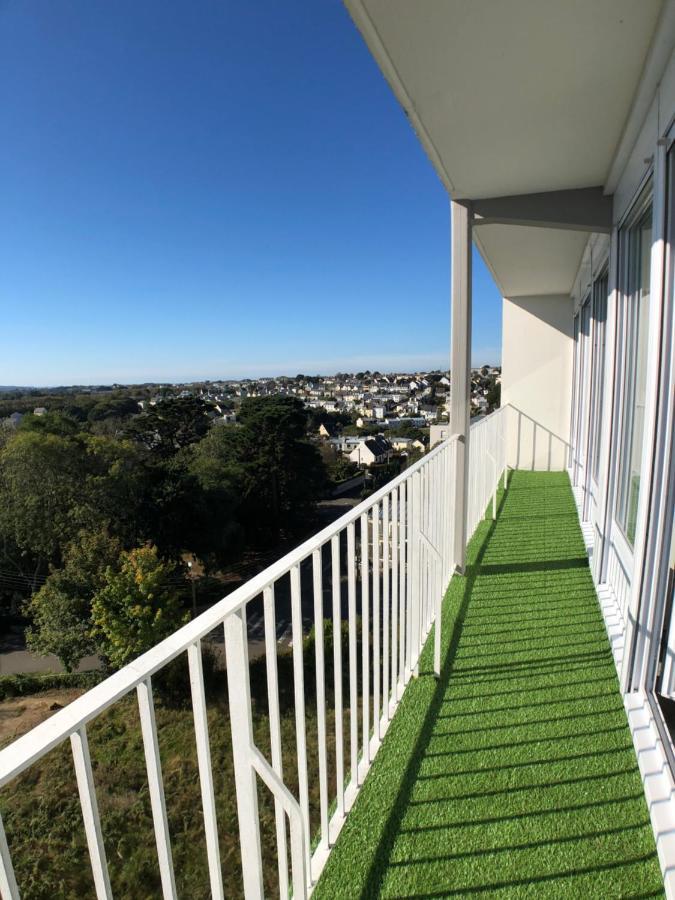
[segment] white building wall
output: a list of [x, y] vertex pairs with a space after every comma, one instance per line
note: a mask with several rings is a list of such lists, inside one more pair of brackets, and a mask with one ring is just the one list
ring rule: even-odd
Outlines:
[[566, 469], [569, 444], [573, 354], [573, 300], [567, 295], [540, 296], [505, 298], [503, 302], [502, 375], [501, 405], [510, 407], [507, 419], [507, 458], [509, 466], [522, 469], [547, 470], [562, 470]]

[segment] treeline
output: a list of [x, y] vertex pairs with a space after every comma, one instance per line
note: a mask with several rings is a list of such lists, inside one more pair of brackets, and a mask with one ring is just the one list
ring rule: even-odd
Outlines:
[[184, 556], [193, 555], [212, 573], [240, 555], [244, 548], [272, 546], [306, 528], [325, 485], [325, 468], [315, 447], [307, 441], [307, 414], [300, 400], [287, 397], [249, 398], [241, 403], [237, 425], [212, 424], [207, 406], [200, 398], [168, 399], [140, 413], [134, 398], [111, 396], [88, 405], [77, 414], [67, 409], [24, 417], [16, 430], [5, 428], [0, 434], [0, 567], [5, 605], [17, 585], [25, 585], [32, 593], [24, 608], [32, 623], [27, 636], [31, 647], [41, 653], [56, 653], [69, 671], [88, 653], [98, 652], [113, 666], [120, 665], [174, 629], [185, 617], [175, 589], [185, 573]]

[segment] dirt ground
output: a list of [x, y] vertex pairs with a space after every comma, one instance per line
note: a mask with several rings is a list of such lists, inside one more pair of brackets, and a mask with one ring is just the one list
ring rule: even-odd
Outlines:
[[[11, 698], [0, 702], [0, 747], [5, 746], [51, 716], [59, 708], [65, 706], [84, 692], [83, 688], [71, 688], [67, 689], [56, 689], [29, 696]], [[58, 704], [57, 709], [50, 708]]]

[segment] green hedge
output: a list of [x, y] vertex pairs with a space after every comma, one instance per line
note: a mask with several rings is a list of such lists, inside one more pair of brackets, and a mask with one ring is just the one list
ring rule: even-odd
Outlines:
[[85, 672], [83, 673], [17, 674], [0, 676], [0, 701], [13, 697], [30, 695], [53, 689], [81, 687], [87, 689], [92, 687], [104, 679], [104, 672]]

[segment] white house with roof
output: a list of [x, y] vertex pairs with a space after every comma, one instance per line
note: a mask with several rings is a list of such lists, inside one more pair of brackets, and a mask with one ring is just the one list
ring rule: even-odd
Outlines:
[[359, 442], [349, 454], [349, 460], [361, 466], [369, 466], [386, 462], [391, 458], [392, 446], [389, 441], [379, 436], [376, 436]]

